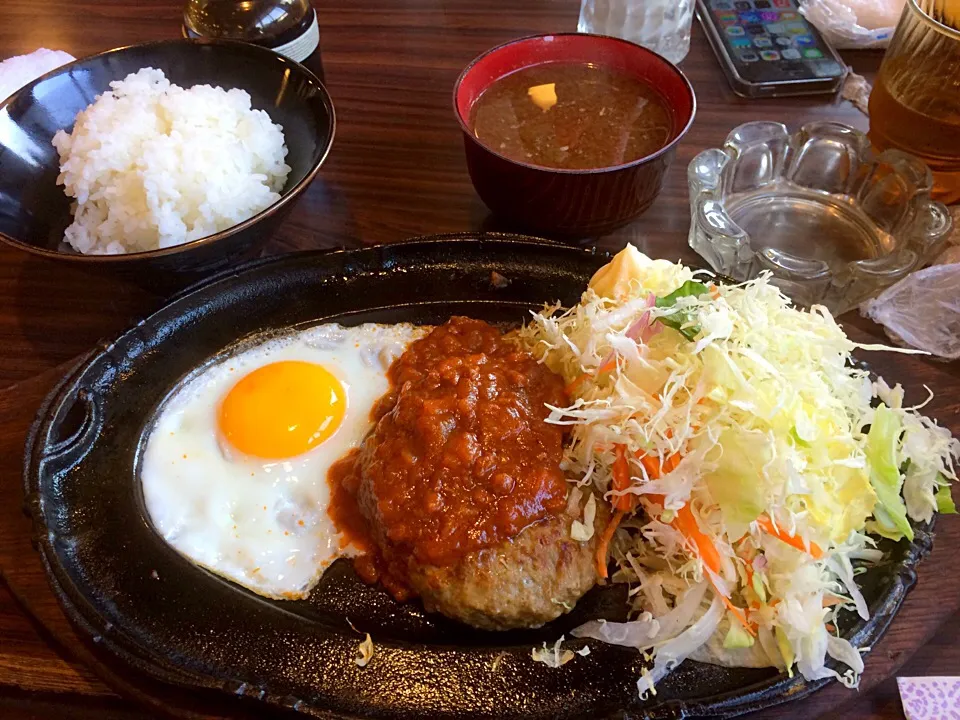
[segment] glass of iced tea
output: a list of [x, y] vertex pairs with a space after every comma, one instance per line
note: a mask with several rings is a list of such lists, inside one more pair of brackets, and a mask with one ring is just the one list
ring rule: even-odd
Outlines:
[[949, 204], [960, 202], [960, 0], [907, 0], [901, 19], [883, 61], [869, 101], [871, 142], [881, 150], [895, 147], [921, 158], [933, 170], [933, 197]]

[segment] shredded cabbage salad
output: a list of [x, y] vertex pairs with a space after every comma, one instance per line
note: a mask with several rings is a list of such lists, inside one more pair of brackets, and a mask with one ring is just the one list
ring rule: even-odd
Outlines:
[[[856, 580], [863, 564], [881, 560], [874, 537], [913, 538], [912, 521], [929, 521], [935, 512], [954, 511], [949, 489], [960, 447], [948, 430], [903, 404], [903, 389], [875, 381], [850, 361], [853, 349], [892, 349], [852, 343], [825, 308], [795, 309], [766, 276], [733, 286], [714, 285], [707, 273], [647, 257], [630, 245], [594, 277], [579, 304], [572, 308], [547, 307], [519, 332], [520, 341], [566, 381], [570, 406], [550, 408], [549, 422], [570, 426], [571, 438], [564, 457], [565, 471], [585, 492], [591, 489], [612, 505], [612, 519], [599, 539], [598, 574], [608, 577], [608, 553], [616, 565], [610, 581], [630, 584], [631, 620], [626, 623], [592, 621], [574, 634], [635, 648], [654, 657], [652, 672], [637, 683], [643, 693], [688, 656], [724, 658], [726, 663], [798, 670], [808, 680], [833, 677], [855, 687], [863, 668], [860, 651], [839, 635], [836, 619], [842, 608], [870, 617]], [[571, 528], [575, 536], [594, 524], [590, 517]], [[830, 657], [847, 667], [839, 672], [825, 665]]]

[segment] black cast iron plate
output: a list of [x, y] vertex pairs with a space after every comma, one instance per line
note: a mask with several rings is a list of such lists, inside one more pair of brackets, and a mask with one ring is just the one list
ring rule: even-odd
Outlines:
[[[593, 272], [607, 260], [597, 253], [520, 238], [462, 235], [430, 238], [389, 246], [330, 253], [300, 253], [254, 263], [186, 291], [112, 343], [91, 354], [48, 398], [28, 439], [25, 473], [27, 501], [53, 588], [71, 619], [104, 649], [153, 683], [205, 697], [218, 693], [246, 696], [263, 710], [293, 709], [311, 716], [337, 718], [421, 718], [728, 717], [804, 695], [823, 685], [762, 670], [728, 669], [686, 662], [659, 686], [657, 696], [641, 703], [636, 692], [641, 663], [636, 652], [592, 642], [591, 653], [554, 670], [530, 659], [531, 647], [559, 638], [588, 617], [623, 618], [623, 589], [594, 589], [569, 616], [538, 630], [497, 634], [480, 632], [423, 612], [417, 604], [396, 605], [383, 591], [361, 584], [346, 561], [335, 563], [306, 601], [270, 601], [243, 590], [191, 564], [166, 545], [148, 522], [136, 473], [138, 452], [158, 405], [187, 374], [229, 346], [254, 335], [299, 324], [381, 322], [438, 323], [455, 313], [516, 324], [545, 302], [575, 303]], [[891, 561], [861, 577], [873, 617], [867, 624], [851, 617], [844, 633], [859, 646], [876, 644], [916, 578], [913, 568], [929, 547], [930, 534], [922, 529], [913, 544], [888, 545]], [[377, 654], [365, 669], [354, 664], [361, 636], [350, 625], [373, 636]], [[511, 282], [502, 288], [490, 281], [494, 270]]]

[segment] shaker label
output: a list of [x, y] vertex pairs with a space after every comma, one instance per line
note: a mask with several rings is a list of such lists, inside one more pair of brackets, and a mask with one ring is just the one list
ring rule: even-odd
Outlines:
[[313, 12], [313, 20], [308, 29], [301, 35], [288, 43], [273, 48], [273, 50], [297, 62], [302, 62], [316, 50], [319, 44], [319, 31], [318, 20], [315, 9]]

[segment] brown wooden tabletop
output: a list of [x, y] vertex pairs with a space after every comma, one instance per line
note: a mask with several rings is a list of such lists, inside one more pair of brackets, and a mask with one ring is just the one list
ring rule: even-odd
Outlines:
[[[475, 195], [466, 172], [459, 130], [451, 111], [451, 86], [464, 65], [484, 49], [524, 34], [575, 30], [579, 2], [566, 0], [317, 0], [324, 75], [338, 113], [337, 136], [328, 162], [269, 246], [268, 253], [392, 242], [422, 234], [500, 227]], [[5, 584], [0, 590], [0, 718], [139, 718], [155, 713], [122, 698], [123, 679], [95, 675], [89, 648], [74, 634], [47, 587], [38, 556], [30, 549], [30, 526], [22, 516], [19, 469], [24, 434], [41, 399], [76, 356], [158, 306], [163, 298], [120, 281], [93, 280], [82, 272], [0, 247], [0, 566]], [[960, 521], [947, 517], [939, 523], [934, 553], [920, 566], [919, 583], [883, 641], [870, 654], [860, 692], [831, 687], [809, 698], [756, 717], [902, 718], [895, 675], [960, 675], [960, 552]], [[682, 66], [697, 90], [698, 118], [679, 150], [662, 194], [640, 221], [597, 243], [612, 250], [632, 241], [650, 255], [702, 264], [685, 243], [689, 222], [685, 167], [698, 151], [721, 143], [731, 128], [750, 119], [772, 119], [795, 126], [814, 119], [835, 119], [866, 129], [867, 119], [848, 102], [827, 96], [750, 101], [737, 98], [729, 89], [699, 27], [695, 26], [691, 52]], [[0, 59], [46, 47], [80, 56], [115, 46], [178, 36], [183, 2], [163, 0], [1, 0], [0, 5]], [[960, 436], [960, 363], [940, 364], [925, 359], [885, 355], [870, 358], [879, 373], [906, 386], [909, 399], [923, 400], [925, 383], [938, 394], [927, 410]], [[853, 314], [841, 319], [856, 340], [884, 341], [879, 329]], [[871, 79], [881, 61], [878, 52], [845, 53], [851, 67]]]

